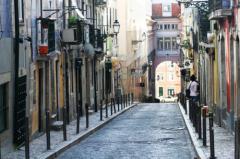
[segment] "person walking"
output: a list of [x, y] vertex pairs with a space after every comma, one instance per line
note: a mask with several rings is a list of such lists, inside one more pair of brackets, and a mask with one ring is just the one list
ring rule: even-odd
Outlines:
[[189, 83], [188, 88], [190, 91], [190, 98], [193, 102], [197, 102], [199, 99], [199, 85], [197, 81], [196, 80], [196, 76], [194, 75], [193, 74], [190, 78], [191, 82]]

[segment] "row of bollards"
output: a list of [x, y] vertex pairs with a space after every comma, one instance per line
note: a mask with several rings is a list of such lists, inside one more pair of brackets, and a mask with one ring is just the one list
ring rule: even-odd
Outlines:
[[[189, 118], [192, 123], [196, 133], [198, 134], [198, 138], [201, 139], [202, 139], [203, 146], [207, 147], [207, 116], [209, 119], [209, 135], [210, 153], [210, 159], [214, 159], [216, 158], [215, 156], [214, 137], [214, 131], [213, 113], [208, 113], [208, 108], [204, 106], [203, 107], [198, 104], [198, 102], [195, 102], [190, 99], [189, 102]], [[179, 100], [185, 110], [186, 115], [187, 113], [187, 105], [188, 101], [185, 99], [187, 98], [180, 95]]]
[[[127, 94], [119, 96], [110, 99], [110, 110], [112, 116], [114, 112], [115, 113], [116, 113], [130, 105], [133, 104], [133, 93], [129, 94]], [[25, 127], [26, 125], [25, 132], [25, 157], [26, 159], [30, 159], [29, 130], [29, 121], [28, 117], [26, 117], [25, 122]], [[49, 150], [51, 149], [51, 145], [50, 124], [51, 120], [50, 119], [50, 112], [47, 108], [46, 111], [46, 140], [47, 150]], [[67, 141], [67, 110], [65, 105], [63, 108], [62, 117], [63, 115], [63, 140], [66, 141]], [[77, 117], [76, 134], [79, 134], [80, 132], [80, 108], [81, 108], [79, 104], [78, 103], [76, 107]], [[87, 128], [89, 128], [89, 105], [87, 102], [85, 105], [86, 129]], [[103, 101], [100, 101], [100, 121], [103, 121]], [[108, 97], [105, 101], [105, 117], [108, 118], [108, 108], [109, 104], [108, 101]], [[0, 159], [1, 159], [1, 138], [0, 140]], [[117, 109], [116, 107], [117, 104]]]
[[[129, 93], [131, 94], [126, 94], [119, 96], [114, 97], [116, 98], [110, 98], [110, 104], [108, 98], [105, 99], [105, 118], [108, 118], [108, 107], [110, 107], [110, 113], [111, 117], [114, 113], [120, 112], [119, 111], [124, 109], [128, 106], [129, 106], [134, 103], [133, 102], [134, 98], [133, 97], [133, 93]], [[100, 105], [100, 121], [103, 121], [103, 100], [101, 100]], [[117, 104], [117, 108], [116, 106]]]

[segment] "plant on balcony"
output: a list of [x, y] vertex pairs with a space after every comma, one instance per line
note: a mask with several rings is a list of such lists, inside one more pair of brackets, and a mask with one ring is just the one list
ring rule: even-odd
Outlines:
[[181, 46], [186, 49], [191, 49], [192, 48], [190, 42], [190, 40], [188, 39], [186, 40], [184, 40]]
[[77, 16], [70, 16], [68, 20], [69, 26], [69, 27], [73, 27], [77, 26], [78, 18]]

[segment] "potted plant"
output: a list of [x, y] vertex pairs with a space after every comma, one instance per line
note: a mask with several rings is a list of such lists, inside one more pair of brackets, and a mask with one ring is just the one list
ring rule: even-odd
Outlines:
[[69, 26], [70, 27], [76, 27], [77, 26], [78, 18], [79, 17], [74, 16], [70, 16], [68, 20]]

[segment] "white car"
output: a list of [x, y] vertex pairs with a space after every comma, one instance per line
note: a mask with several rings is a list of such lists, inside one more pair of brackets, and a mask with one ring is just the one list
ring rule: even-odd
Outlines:
[[173, 103], [177, 102], [177, 97], [170, 96], [166, 97], [162, 97], [164, 96], [160, 97], [160, 102], [167, 103]]

